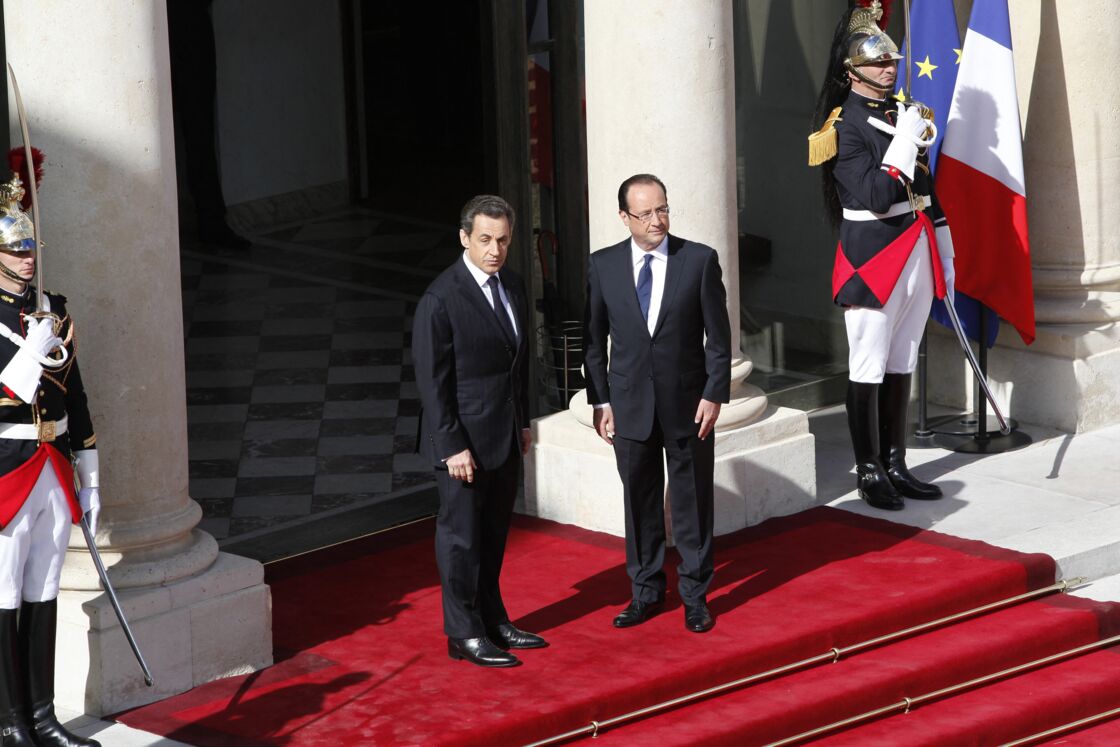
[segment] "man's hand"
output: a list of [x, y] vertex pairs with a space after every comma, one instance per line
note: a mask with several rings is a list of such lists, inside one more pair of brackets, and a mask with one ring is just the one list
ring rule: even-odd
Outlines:
[[449, 474], [452, 479], [458, 479], [469, 483], [473, 483], [474, 471], [477, 466], [469, 449], [464, 450], [446, 459], [445, 463], [448, 469]]
[[721, 409], [721, 404], [703, 399], [701, 399], [698, 406], [694, 420], [694, 422], [700, 425], [698, 436], [701, 440], [705, 439], [712, 431]]
[[523, 456], [527, 455], [531, 447], [533, 439], [531, 429], [527, 428], [521, 429], [521, 452]]
[[601, 438], [609, 445], [613, 445], [614, 429], [613, 409], [608, 405], [593, 410], [593, 424], [596, 431]]

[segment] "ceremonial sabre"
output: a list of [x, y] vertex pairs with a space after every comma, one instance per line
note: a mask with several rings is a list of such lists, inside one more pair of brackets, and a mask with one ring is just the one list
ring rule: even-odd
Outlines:
[[103, 587], [108, 597], [128, 642], [143, 672], [145, 683], [149, 687], [153, 685], [153, 678], [121, 607], [103, 562], [96, 547], [94, 538], [89, 526], [87, 517], [83, 515], [80, 524], [84, 537]]
[[[947, 294], [943, 301], [950, 318], [954, 331], [977, 380], [999, 423], [999, 430], [1002, 435], [1011, 434], [1011, 427], [990, 389], [965, 333], [951, 296]], [[910, 0], [902, 0], [905, 41], [905, 83], [904, 94], [906, 101], [921, 108], [923, 114], [931, 111], [925, 105], [914, 101], [911, 96], [912, 41], [910, 15]], [[981, 340], [979, 344], [986, 344], [986, 340]]]
[[57, 327], [62, 321], [45, 309], [42, 278], [43, 274], [43, 259], [40, 216], [33, 155], [26, 113], [13, 67], [8, 62], [7, 67], [11, 82], [22, 136], [28, 175], [27, 190], [31, 198], [33, 223], [36, 246], [36, 256], [34, 281], [36, 289], [36, 311], [34, 317], [39, 318], [50, 316], [54, 318]]

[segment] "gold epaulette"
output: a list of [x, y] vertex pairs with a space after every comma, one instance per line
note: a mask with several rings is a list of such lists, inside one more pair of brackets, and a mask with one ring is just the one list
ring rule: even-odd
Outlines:
[[809, 166], [816, 166], [826, 162], [836, 156], [838, 151], [838, 137], [834, 123], [841, 120], [840, 114], [843, 107], [837, 107], [832, 110], [821, 128], [808, 136], [809, 148], [809, 155], [808, 162]]

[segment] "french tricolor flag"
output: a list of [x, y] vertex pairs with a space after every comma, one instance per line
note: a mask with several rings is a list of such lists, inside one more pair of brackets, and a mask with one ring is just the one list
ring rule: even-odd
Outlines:
[[956, 288], [986, 305], [1014, 326], [1027, 345], [1036, 338], [1021, 134], [1007, 0], [976, 0], [969, 20], [936, 176], [936, 192], [949, 221], [955, 250]]

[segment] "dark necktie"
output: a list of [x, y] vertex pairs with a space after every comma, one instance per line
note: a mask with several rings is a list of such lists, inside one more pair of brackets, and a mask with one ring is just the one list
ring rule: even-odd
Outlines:
[[504, 307], [499, 292], [499, 286], [500, 282], [497, 275], [491, 275], [486, 284], [489, 288], [494, 310], [500, 324], [508, 339], [512, 342], [517, 340], [516, 334], [509, 316]]
[[647, 254], [643, 259], [644, 263], [639, 272], [636, 287], [637, 295], [641, 311], [644, 319], [648, 320], [648, 316], [651, 299], [652, 287], [652, 276], [651, 263], [653, 259], [652, 254]]

